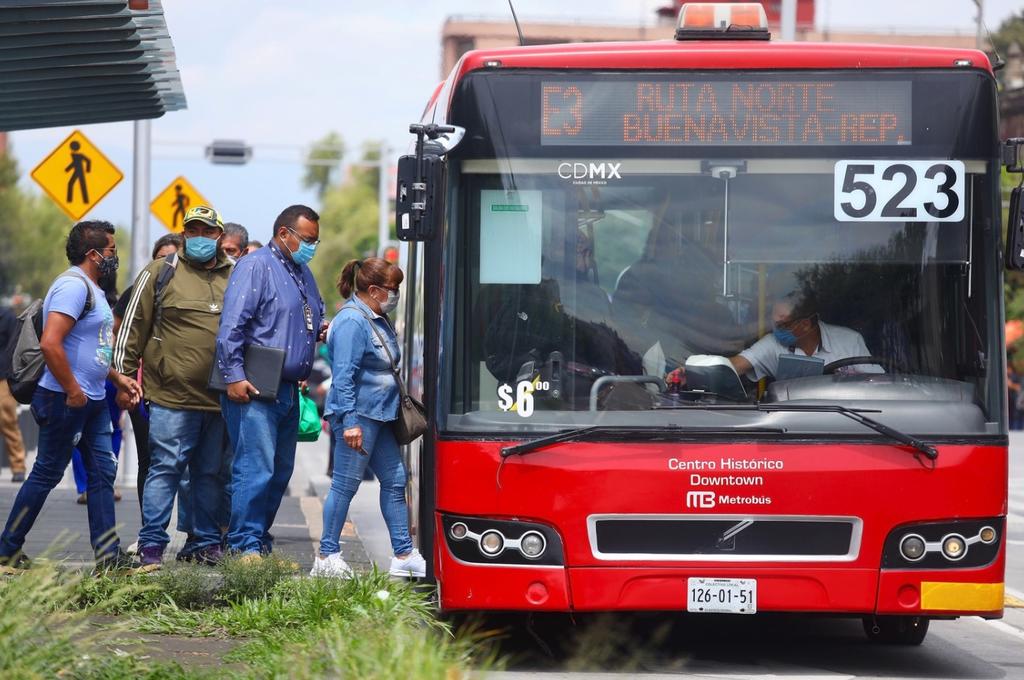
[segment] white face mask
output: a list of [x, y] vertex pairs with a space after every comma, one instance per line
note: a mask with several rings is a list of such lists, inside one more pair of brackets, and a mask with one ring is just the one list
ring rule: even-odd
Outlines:
[[383, 303], [381, 303], [381, 310], [383, 314], [389, 314], [395, 310], [399, 302], [399, 298], [400, 296], [398, 292], [389, 290], [387, 293], [387, 300]]

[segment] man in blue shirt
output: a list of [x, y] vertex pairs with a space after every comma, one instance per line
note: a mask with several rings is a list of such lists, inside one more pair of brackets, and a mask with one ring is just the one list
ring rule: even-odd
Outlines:
[[[322, 333], [324, 310], [318, 287], [308, 265], [319, 242], [319, 215], [308, 206], [294, 205], [285, 209], [275, 220], [273, 241], [238, 262], [229, 281], [217, 340], [216, 361], [228, 390], [220, 401], [235, 456], [232, 474], [232, 507], [228, 538], [229, 549], [246, 555], [258, 556], [272, 551], [271, 529], [293, 470], [298, 428], [298, 382], [308, 379], [314, 359], [317, 341]], [[254, 344], [286, 351], [277, 399], [263, 402], [256, 388], [247, 380], [243, 365], [246, 347]]]
[[142, 394], [134, 379], [110, 370], [113, 344], [113, 314], [98, 283], [102, 277], [115, 276], [118, 265], [113, 226], [103, 221], [84, 221], [73, 226], [66, 241], [66, 252], [71, 268], [54, 281], [43, 303], [43, 329], [39, 344], [46, 366], [32, 398], [31, 412], [39, 427], [38, 452], [32, 471], [17, 495], [0, 540], [0, 573], [16, 573], [27, 566], [27, 560], [20, 552], [26, 537], [40, 512], [50, 491], [60, 482], [76, 445], [81, 452], [88, 478], [88, 523], [98, 571], [136, 566], [120, 549], [115, 527], [113, 487], [117, 464], [111, 441], [112, 425], [105, 396], [105, 380], [109, 377], [127, 396], [126, 403], [134, 407]]

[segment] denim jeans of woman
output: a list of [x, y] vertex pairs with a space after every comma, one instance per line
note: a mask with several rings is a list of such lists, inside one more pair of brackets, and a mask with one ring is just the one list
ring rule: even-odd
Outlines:
[[369, 465], [380, 481], [380, 508], [388, 529], [394, 555], [404, 555], [410, 553], [413, 547], [409, 531], [408, 510], [405, 493], [406, 473], [399, 448], [393, 433], [393, 422], [384, 422], [358, 416], [359, 425], [362, 430], [364, 455], [348, 446], [343, 437], [343, 425], [336, 421], [331, 424], [335, 432], [334, 466], [331, 487], [325, 502], [323, 518], [323, 530], [319, 553], [324, 556], [340, 552], [339, 540], [351, 502], [363, 478], [365, 468]]

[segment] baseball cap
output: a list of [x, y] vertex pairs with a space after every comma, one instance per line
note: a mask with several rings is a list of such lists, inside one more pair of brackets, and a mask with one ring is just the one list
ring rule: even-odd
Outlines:
[[211, 226], [218, 227], [223, 229], [224, 225], [218, 213], [212, 208], [205, 206], [194, 206], [187, 211], [183, 220], [183, 224], [193, 221], [199, 221]]

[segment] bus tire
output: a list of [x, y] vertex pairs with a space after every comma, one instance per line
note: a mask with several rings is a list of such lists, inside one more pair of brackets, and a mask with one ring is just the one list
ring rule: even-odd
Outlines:
[[884, 644], [914, 646], [921, 644], [926, 636], [929, 628], [930, 618], [922, 616], [865, 616], [862, 620], [864, 630], [869, 640], [874, 643]]

